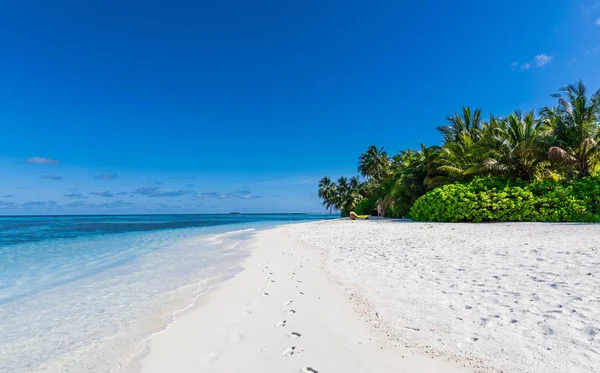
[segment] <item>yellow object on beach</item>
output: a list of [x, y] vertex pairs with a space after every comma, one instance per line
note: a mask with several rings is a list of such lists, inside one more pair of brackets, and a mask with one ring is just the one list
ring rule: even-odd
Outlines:
[[351, 211], [350, 214], [350, 218], [353, 219], [369, 219], [370, 216], [368, 215], [358, 215], [353, 211]]

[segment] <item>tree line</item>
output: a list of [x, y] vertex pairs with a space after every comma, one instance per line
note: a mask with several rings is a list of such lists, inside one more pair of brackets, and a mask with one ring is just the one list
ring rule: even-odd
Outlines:
[[325, 176], [319, 182], [318, 195], [326, 209], [340, 211], [343, 216], [358, 208], [365, 213], [371, 213], [377, 201], [381, 201], [389, 216], [401, 217], [405, 215], [417, 199], [436, 187], [453, 183], [466, 183], [479, 176], [510, 179], [530, 182], [548, 180], [562, 182], [585, 178], [596, 174], [600, 168], [600, 90], [588, 96], [585, 85], [580, 81], [575, 84], [567, 85], [551, 96], [557, 101], [553, 107], [545, 107], [536, 114], [533, 110], [526, 112], [517, 111], [503, 118], [491, 115], [483, 119], [481, 110], [463, 107], [461, 111], [446, 118], [446, 124], [437, 128], [442, 136], [442, 144], [430, 146], [422, 145], [417, 149], [409, 149], [390, 156], [383, 147], [372, 145], [358, 158], [358, 176], [338, 178], [336, 182]]

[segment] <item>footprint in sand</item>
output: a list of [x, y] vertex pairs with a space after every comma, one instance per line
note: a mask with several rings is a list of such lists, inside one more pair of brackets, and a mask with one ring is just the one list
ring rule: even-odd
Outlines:
[[309, 367], [306, 367], [302, 369], [302, 372], [309, 373], [318, 373], [318, 371], [313, 368]]
[[286, 312], [289, 314], [294, 314], [297, 312], [295, 310], [291, 309]]
[[288, 301], [281, 305], [285, 306], [288, 306], [292, 304], [294, 302], [291, 300], [289, 301]]
[[289, 337], [296, 339], [296, 338], [300, 338], [301, 336], [301, 334], [296, 332], [291, 332], [290, 334], [289, 332]]
[[261, 295], [266, 296], [270, 295], [268, 294], [270, 293], [265, 292]]
[[292, 347], [289, 347], [285, 350], [283, 351], [282, 355], [286, 357], [292, 356], [294, 354], [296, 347], [294, 346], [290, 346]]
[[302, 283], [302, 281], [298, 280], [297, 279], [296, 283]]
[[467, 336], [466, 335], [464, 339], [466, 342], [473, 343], [474, 343], [478, 341], [479, 339], [478, 335], [474, 333]]
[[286, 320], [283, 320], [276, 324], [277, 327], [282, 327], [286, 326], [287, 322]]
[[239, 343], [240, 342], [244, 340], [244, 336], [240, 334], [236, 334], [238, 335], [233, 335], [230, 339], [231, 344]]
[[212, 363], [218, 359], [221, 355], [221, 353], [216, 353], [214, 352], [210, 354], [205, 356], [201, 359], [201, 363], [204, 365], [206, 365]]
[[300, 292], [302, 291], [298, 292], [298, 295], [302, 295], [300, 296], [304, 295], [304, 292]]
[[243, 317], [244, 316], [247, 316], [252, 314], [252, 311], [248, 310], [246, 310], [242, 312]]

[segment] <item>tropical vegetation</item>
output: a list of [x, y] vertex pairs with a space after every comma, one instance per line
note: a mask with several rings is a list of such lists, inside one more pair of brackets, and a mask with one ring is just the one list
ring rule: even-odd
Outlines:
[[441, 144], [429, 146], [422, 144], [416, 149], [403, 150], [390, 156], [384, 148], [371, 145], [358, 159], [358, 176], [337, 178], [336, 182], [325, 176], [319, 181], [319, 196], [326, 209], [339, 211], [345, 217], [353, 210], [358, 214], [369, 214], [375, 212], [377, 201], [381, 201], [387, 216], [398, 217], [408, 216], [416, 220], [447, 221], [598, 221], [597, 192], [600, 179], [600, 90], [589, 95], [582, 81], [564, 87], [551, 97], [557, 101], [555, 106], [527, 112], [516, 111], [504, 117], [491, 116], [484, 118], [481, 110], [466, 107], [446, 118], [446, 123], [437, 128], [442, 137]]

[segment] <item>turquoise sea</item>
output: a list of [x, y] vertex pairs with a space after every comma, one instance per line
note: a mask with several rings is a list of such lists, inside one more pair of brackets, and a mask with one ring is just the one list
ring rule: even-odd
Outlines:
[[289, 214], [242, 214], [238, 215], [171, 215], [0, 217], [0, 371], [14, 373], [37, 372], [110, 372], [118, 370], [144, 349], [144, 339], [168, 326], [175, 315], [191, 305], [204, 292], [240, 271], [240, 264], [247, 254], [240, 243], [254, 231], [288, 223], [333, 218], [329, 215]]

